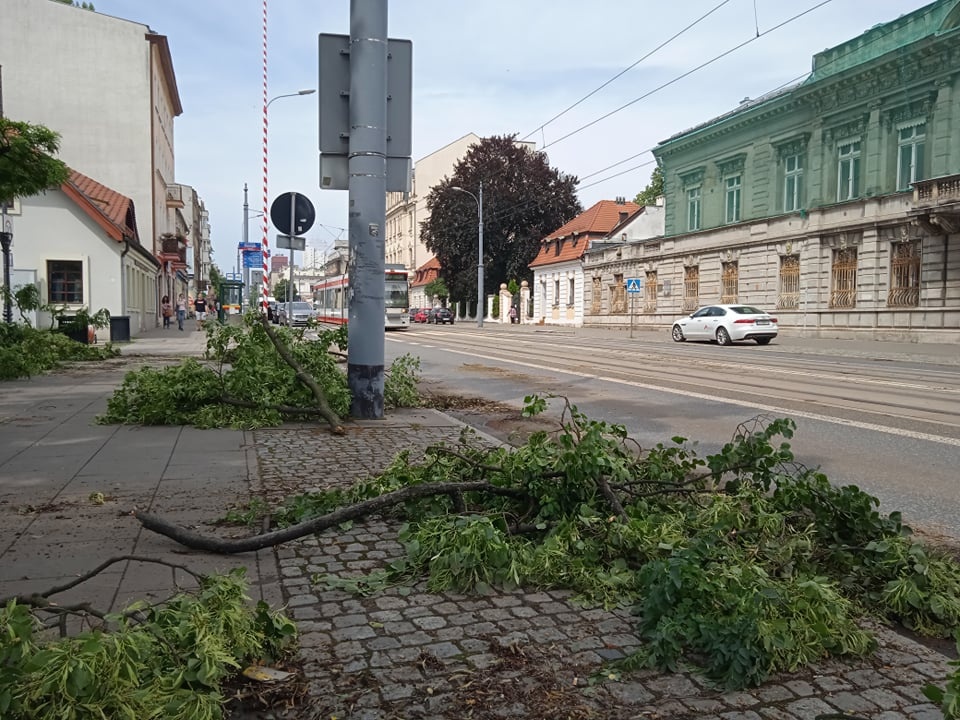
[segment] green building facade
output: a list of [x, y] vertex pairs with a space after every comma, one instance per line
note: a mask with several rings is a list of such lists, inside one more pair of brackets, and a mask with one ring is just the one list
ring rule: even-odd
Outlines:
[[[777, 311], [783, 333], [843, 337], [960, 342], [960, 0], [940, 0], [814, 56], [812, 73], [802, 82], [741, 103], [734, 111], [666, 139], [653, 150], [665, 178], [665, 236], [635, 248], [603, 251], [586, 257], [585, 274], [601, 287], [614, 256], [632, 265], [620, 271], [643, 278], [645, 289], [640, 322], [661, 326], [703, 304], [738, 301]], [[585, 317], [585, 324], [618, 324], [623, 321], [593, 302], [597, 313]]]

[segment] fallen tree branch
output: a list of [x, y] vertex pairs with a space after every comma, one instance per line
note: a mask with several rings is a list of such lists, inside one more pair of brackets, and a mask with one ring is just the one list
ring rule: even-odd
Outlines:
[[319, 414], [326, 419], [334, 433], [340, 435], [345, 434], [340, 419], [330, 407], [322, 390], [310, 374], [306, 372], [279, 337], [271, 326], [265, 314], [261, 313], [258, 318], [267, 335], [277, 350], [282, 359], [295, 371], [297, 379], [310, 390], [314, 397]]
[[481, 492], [524, 499], [528, 499], [527, 493], [520, 489], [500, 487], [481, 481], [472, 482], [432, 483], [410, 486], [333, 511], [327, 514], [287, 528], [251, 537], [238, 539], [224, 539], [207, 536], [176, 525], [156, 515], [134, 511], [133, 515], [141, 522], [144, 528], [170, 538], [188, 548], [223, 554], [233, 554], [253, 551], [282, 544], [338, 525], [344, 522], [377, 513], [410, 500], [435, 495], [449, 495], [455, 501], [457, 493], [472, 492]]

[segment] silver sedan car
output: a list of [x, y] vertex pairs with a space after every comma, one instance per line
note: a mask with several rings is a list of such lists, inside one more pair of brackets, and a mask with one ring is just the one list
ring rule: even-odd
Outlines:
[[673, 325], [671, 333], [674, 341], [696, 340], [715, 341], [721, 345], [729, 345], [735, 341], [752, 340], [761, 345], [765, 345], [778, 335], [777, 318], [755, 307], [739, 304], [722, 304], [702, 307], [692, 314], [676, 321]]

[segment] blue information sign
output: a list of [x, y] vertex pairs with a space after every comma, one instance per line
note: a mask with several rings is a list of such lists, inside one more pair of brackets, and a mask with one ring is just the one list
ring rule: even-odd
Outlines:
[[628, 278], [626, 281], [626, 293], [642, 293], [642, 286], [639, 278]]

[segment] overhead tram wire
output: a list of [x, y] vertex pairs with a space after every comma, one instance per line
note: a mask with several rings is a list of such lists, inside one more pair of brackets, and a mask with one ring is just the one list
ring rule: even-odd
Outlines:
[[[581, 185], [583, 180], [597, 175], [652, 151], [655, 147], [651, 147], [617, 162], [578, 178], [577, 191], [598, 185], [620, 176], [652, 164], [655, 160], [647, 161], [588, 184]], [[549, 199], [531, 199], [501, 209], [490, 214], [489, 221], [493, 221], [505, 218], [531, 205], [544, 205]], [[850, 55], [862, 51], [864, 46], [859, 45], [834, 57], [820, 65], [820, 70], [843, 60]], [[797, 83], [810, 76], [811, 72], [807, 71], [802, 74], [770, 91], [766, 94], [774, 93]], [[898, 28], [892, 26], [885, 32], [870, 39], [870, 45], [882, 40]], [[817, 9], [819, 5], [806, 11], [802, 15]], [[784, 21], [782, 25], [800, 16]], [[689, 75], [691, 71], [679, 77]], [[771, 28], [767, 33], [777, 28]]]
[[550, 124], [561, 117], [622, 76], [642, 62], [649, 58], [731, 1], [732, 0], [723, 0], [723, 1], [650, 51], [636, 61], [590, 92], [551, 118], [520, 139], [524, 140], [544, 129]]
[[796, 15], [729, 49], [707, 61], [676, 77], [654, 88], [640, 96], [545, 145], [540, 150], [542, 151], [567, 139], [627, 108], [705, 67], [706, 67], [762, 37], [777, 30], [830, 3], [833, 0], [823, 0], [816, 5]]

